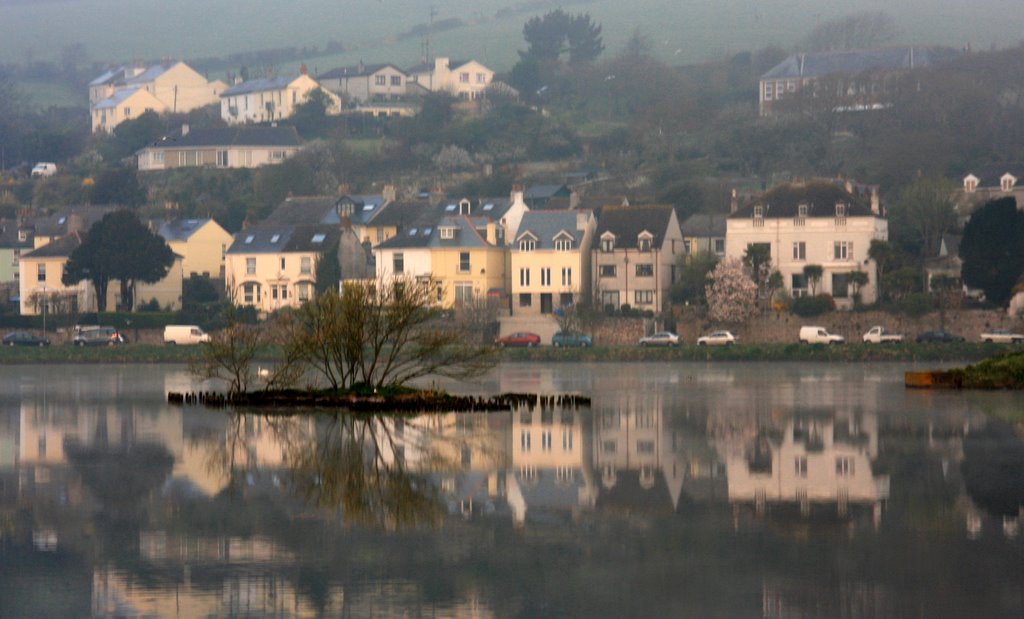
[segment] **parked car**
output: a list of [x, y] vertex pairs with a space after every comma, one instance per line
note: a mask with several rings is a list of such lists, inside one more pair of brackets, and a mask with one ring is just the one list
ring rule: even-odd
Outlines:
[[98, 327], [89, 329], [87, 328], [80, 331], [73, 337], [72, 344], [76, 346], [97, 346], [106, 345], [110, 346], [127, 343], [127, 339], [113, 327]]
[[568, 332], [558, 331], [553, 336], [551, 342], [552, 346], [557, 347], [591, 347], [593, 344], [591, 336], [576, 332]]
[[799, 333], [799, 339], [800, 343], [818, 344], [841, 344], [845, 343], [845, 338], [841, 335], [829, 333], [825, 328], [818, 326], [801, 326]]
[[697, 345], [702, 346], [731, 345], [735, 343], [737, 338], [730, 331], [716, 331], [697, 339]]
[[885, 327], [876, 325], [863, 335], [862, 340], [866, 343], [901, 343], [903, 340], [903, 335], [890, 333]]
[[45, 177], [54, 175], [57, 171], [57, 167], [55, 163], [49, 162], [39, 162], [31, 169], [31, 176], [36, 177], [40, 176]]
[[515, 332], [495, 338], [495, 344], [501, 347], [531, 347], [538, 346], [541, 340], [540, 336], [531, 332]]
[[1014, 333], [1007, 329], [992, 329], [981, 334], [980, 338], [982, 342], [995, 343], [1006, 343], [1017, 344], [1024, 343], [1024, 334]]
[[918, 335], [915, 340], [917, 343], [940, 342], [944, 343], [957, 342], [964, 342], [966, 339], [961, 336], [940, 330], [933, 330], [924, 332]]
[[8, 346], [46, 346], [50, 345], [50, 340], [44, 336], [37, 335], [26, 331], [14, 331], [5, 335], [2, 340], [3, 345]]
[[650, 346], [678, 346], [681, 342], [681, 337], [672, 332], [666, 331], [662, 331], [640, 338], [638, 344], [645, 347]]

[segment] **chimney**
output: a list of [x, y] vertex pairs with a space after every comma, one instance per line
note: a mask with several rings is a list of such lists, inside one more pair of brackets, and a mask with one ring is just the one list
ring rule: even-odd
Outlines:
[[308, 69], [306, 63], [301, 63], [300, 66], [299, 71], [300, 75], [308, 75]]
[[190, 130], [190, 126], [186, 123], [183, 123], [181, 129], [181, 133], [182, 137], [184, 137], [188, 135]]
[[569, 198], [569, 209], [572, 210], [577, 208], [579, 204], [580, 200], [580, 196], [579, 192], [575, 190], [571, 190]]
[[76, 213], [73, 213], [66, 217], [66, 234], [81, 233], [85, 231], [84, 221], [80, 215]]
[[523, 185], [519, 184], [513, 184], [512, 187], [510, 197], [512, 204], [524, 204], [524, 189]]
[[432, 205], [436, 205], [442, 202], [446, 197], [442, 186], [438, 184], [433, 186], [430, 192], [429, 199], [429, 203]]
[[240, 84], [244, 81], [240, 75], [236, 75], [233, 80], [233, 84], [236, 85]]
[[731, 192], [730, 203], [730, 213], [735, 213], [738, 209], [738, 200], [737, 191], [734, 187]]
[[870, 198], [871, 210], [873, 214], [877, 215], [881, 215], [879, 195], [878, 186], [872, 186], [870, 190]]
[[486, 241], [491, 245], [497, 245], [497, 236], [496, 225], [494, 221], [488, 220], [486, 227]]
[[394, 184], [385, 184], [382, 189], [382, 196], [386, 204], [387, 203], [393, 202], [397, 199], [396, 193], [396, 189]]
[[448, 70], [449, 66], [449, 58], [445, 57], [439, 57], [435, 58], [434, 65], [434, 69], [435, 73], [440, 73], [440, 72]]
[[346, 183], [340, 183], [337, 188], [337, 195], [342, 196], [347, 195], [351, 193], [351, 188], [350, 184]]
[[365, 65], [362, 59], [361, 58], [358, 64], [358, 73], [361, 74], [365, 71]]
[[576, 213], [576, 229], [579, 231], [585, 231], [591, 214], [589, 210], [577, 210]]

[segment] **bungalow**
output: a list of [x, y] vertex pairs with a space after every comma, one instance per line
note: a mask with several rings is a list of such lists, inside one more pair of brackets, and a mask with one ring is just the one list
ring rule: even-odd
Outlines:
[[299, 137], [294, 127], [239, 127], [192, 129], [184, 124], [180, 130], [163, 137], [137, 152], [138, 170], [143, 171], [164, 170], [185, 167], [252, 168], [264, 165], [281, 163], [299, 151], [300, 147]]
[[221, 93], [221, 118], [230, 125], [271, 122], [291, 117], [298, 106], [308, 101], [312, 92], [317, 91], [322, 92], [326, 105], [326, 114], [337, 115], [341, 113], [341, 99], [335, 94], [324, 88], [306, 74], [304, 66], [299, 75], [254, 79], [235, 85]]

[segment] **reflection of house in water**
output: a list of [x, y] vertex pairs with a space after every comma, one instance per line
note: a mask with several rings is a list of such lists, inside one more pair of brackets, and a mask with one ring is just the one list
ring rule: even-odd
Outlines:
[[741, 441], [723, 440], [721, 450], [726, 459], [729, 501], [735, 505], [752, 504], [760, 514], [771, 506], [797, 506], [803, 515], [810, 515], [814, 507], [828, 506], [834, 515], [847, 516], [854, 507], [870, 508], [876, 525], [880, 517], [882, 504], [889, 496], [889, 479], [887, 475], [875, 475], [871, 464], [878, 456], [878, 423], [874, 414], [830, 414], [799, 414], [782, 424], [764, 428], [753, 437]]

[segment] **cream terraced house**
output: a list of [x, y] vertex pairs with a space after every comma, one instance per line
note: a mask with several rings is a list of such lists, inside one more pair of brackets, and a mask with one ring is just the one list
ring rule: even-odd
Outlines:
[[326, 103], [326, 114], [337, 115], [341, 113], [341, 99], [335, 94], [324, 88], [305, 73], [304, 69], [299, 75], [254, 79], [235, 85], [221, 93], [221, 118], [229, 125], [252, 123], [267, 123], [288, 118], [294, 114], [296, 107], [307, 102], [312, 92], [317, 91], [322, 92]]
[[156, 232], [163, 238], [174, 253], [182, 257], [183, 276], [187, 278], [197, 276], [220, 278], [225, 277], [225, 253], [234, 238], [213, 219], [177, 219], [160, 224]]
[[339, 226], [316, 224], [284, 225], [265, 224], [238, 232], [225, 255], [226, 266], [225, 287], [228, 298], [236, 305], [254, 307], [261, 311], [270, 312], [283, 307], [297, 307], [315, 295], [316, 265], [320, 255], [327, 249], [335, 247], [340, 233]]
[[[859, 289], [861, 302], [868, 304], [877, 300], [877, 267], [867, 254], [872, 240], [888, 240], [888, 222], [881, 214], [876, 191], [869, 188], [869, 195], [854, 193], [842, 183], [829, 181], [813, 181], [778, 186], [730, 214], [727, 219], [726, 259], [742, 260], [749, 246], [761, 244], [770, 247], [772, 269], [781, 272], [785, 291], [795, 297], [818, 293], [828, 293], [833, 297], [838, 308], [852, 309], [855, 290], [848, 275], [852, 272], [861, 271], [868, 275], [868, 283]], [[803, 273], [806, 265], [821, 265], [823, 272], [820, 282], [809, 282]]]
[[602, 210], [591, 252], [592, 260], [593, 295], [599, 306], [617, 309], [627, 305], [640, 310], [660, 311], [669, 298], [671, 287], [676, 280], [677, 263], [683, 251], [683, 241], [678, 220], [673, 207], [669, 205], [639, 205], [624, 207], [609, 207]]
[[590, 249], [596, 226], [592, 212], [588, 210], [566, 211], [531, 211], [525, 213], [510, 247], [512, 311], [515, 315], [552, 314], [555, 309], [567, 307], [581, 300], [589, 301], [591, 297], [591, 270]]

